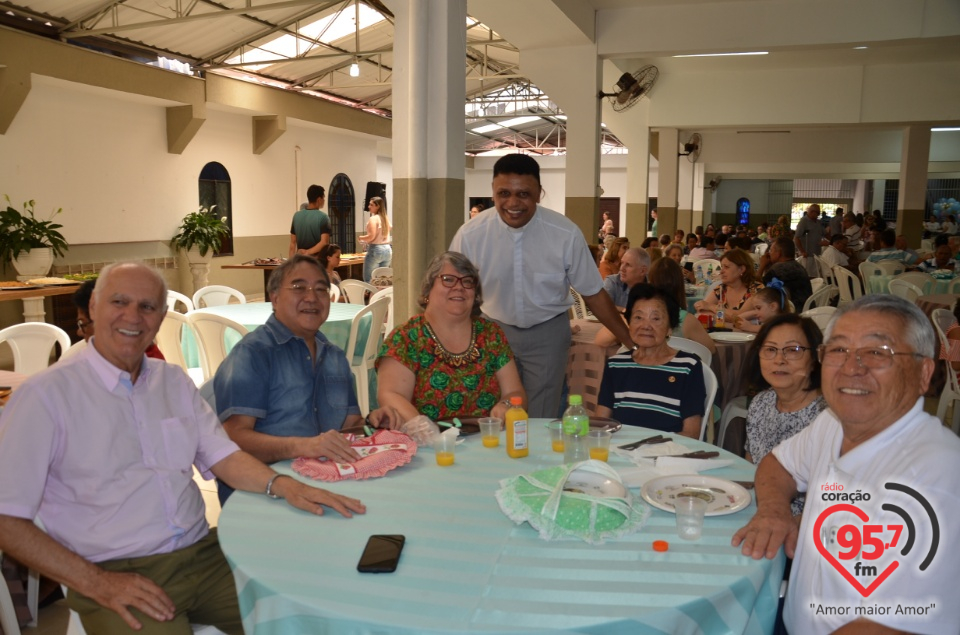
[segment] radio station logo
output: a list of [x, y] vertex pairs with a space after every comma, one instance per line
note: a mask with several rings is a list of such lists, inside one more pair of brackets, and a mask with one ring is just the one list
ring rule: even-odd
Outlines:
[[[897, 502], [901, 496], [911, 497], [925, 511], [927, 518], [918, 521], [929, 522], [931, 538], [929, 545], [916, 545], [916, 521], [903, 507], [891, 502], [884, 502], [880, 509], [896, 514], [903, 522], [899, 524], [886, 524], [872, 523], [868, 513], [856, 505], [872, 500], [869, 492], [842, 492], [843, 485], [823, 485], [822, 500], [839, 502], [821, 511], [813, 527], [813, 539], [820, 554], [866, 599], [897, 569], [921, 558], [918, 569], [923, 572], [930, 566], [938, 550], [940, 533], [939, 522], [933, 507], [925, 497], [911, 487], [890, 481], [883, 486], [892, 493], [889, 498]], [[849, 522], [839, 527], [829, 538], [839, 547], [832, 552], [824, 543], [824, 525], [838, 512], [847, 512], [857, 517], [861, 523]], [[878, 561], [889, 551], [898, 549], [899, 556], [884, 558], [883, 565]]]

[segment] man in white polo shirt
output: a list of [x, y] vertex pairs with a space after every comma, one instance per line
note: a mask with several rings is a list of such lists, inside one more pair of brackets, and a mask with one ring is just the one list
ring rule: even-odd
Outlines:
[[492, 189], [497, 214], [483, 214], [460, 228], [451, 242], [450, 249], [464, 254], [478, 267], [484, 292], [483, 313], [501, 326], [516, 357], [523, 384], [528, 396], [528, 412], [531, 417], [557, 417], [559, 412], [571, 332], [567, 311], [572, 304], [569, 287], [576, 289], [594, 315], [628, 347], [634, 346], [625, 322], [621, 318], [608, 294], [603, 291], [601, 277], [580, 229], [563, 215], [538, 205], [542, 193], [538, 163], [528, 155], [514, 154], [502, 157], [495, 163]]

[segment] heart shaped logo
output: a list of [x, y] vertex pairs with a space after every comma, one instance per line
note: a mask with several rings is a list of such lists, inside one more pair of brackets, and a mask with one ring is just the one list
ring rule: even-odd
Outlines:
[[888, 565], [873, 581], [869, 586], [864, 587], [857, 578], [852, 575], [827, 549], [823, 544], [821, 538], [821, 528], [825, 520], [831, 515], [838, 512], [847, 512], [852, 513], [866, 523], [870, 520], [866, 512], [853, 505], [847, 504], [838, 504], [825, 509], [817, 519], [813, 531], [814, 542], [819, 552], [863, 597], [867, 597], [882, 584], [889, 575], [899, 567], [899, 561], [895, 560]]

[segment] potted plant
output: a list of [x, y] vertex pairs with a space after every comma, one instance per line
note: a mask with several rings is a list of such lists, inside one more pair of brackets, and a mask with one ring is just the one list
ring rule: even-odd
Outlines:
[[[62, 257], [68, 248], [68, 244], [62, 234], [58, 231], [63, 226], [50, 220], [38, 220], [35, 215], [35, 201], [31, 200], [23, 203], [23, 213], [11, 206], [9, 196], [5, 196], [8, 204], [5, 210], [0, 210], [0, 259], [5, 267], [9, 259], [21, 277], [43, 277], [49, 272], [55, 255]], [[62, 207], [54, 212], [51, 219], [62, 212]]]
[[177, 232], [171, 240], [171, 246], [175, 249], [185, 252], [193, 278], [195, 291], [207, 285], [207, 278], [209, 271], [209, 264], [215, 251], [219, 248], [223, 237], [229, 234], [229, 227], [226, 222], [226, 217], [218, 217], [214, 212], [215, 206], [209, 209], [202, 207], [197, 211], [187, 214], [182, 220]]

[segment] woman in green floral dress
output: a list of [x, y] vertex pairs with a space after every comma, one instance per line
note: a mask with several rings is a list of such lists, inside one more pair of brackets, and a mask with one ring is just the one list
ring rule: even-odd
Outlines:
[[478, 271], [466, 257], [456, 252], [446, 252], [434, 258], [428, 266], [422, 284], [419, 302], [424, 311], [398, 327], [388, 336], [380, 350], [377, 362], [379, 404], [397, 409], [405, 422], [421, 413], [436, 421], [458, 416], [486, 416], [503, 417], [511, 397], [520, 396], [526, 405], [526, 397], [512, 353], [505, 336], [498, 325], [480, 316], [482, 293]]

